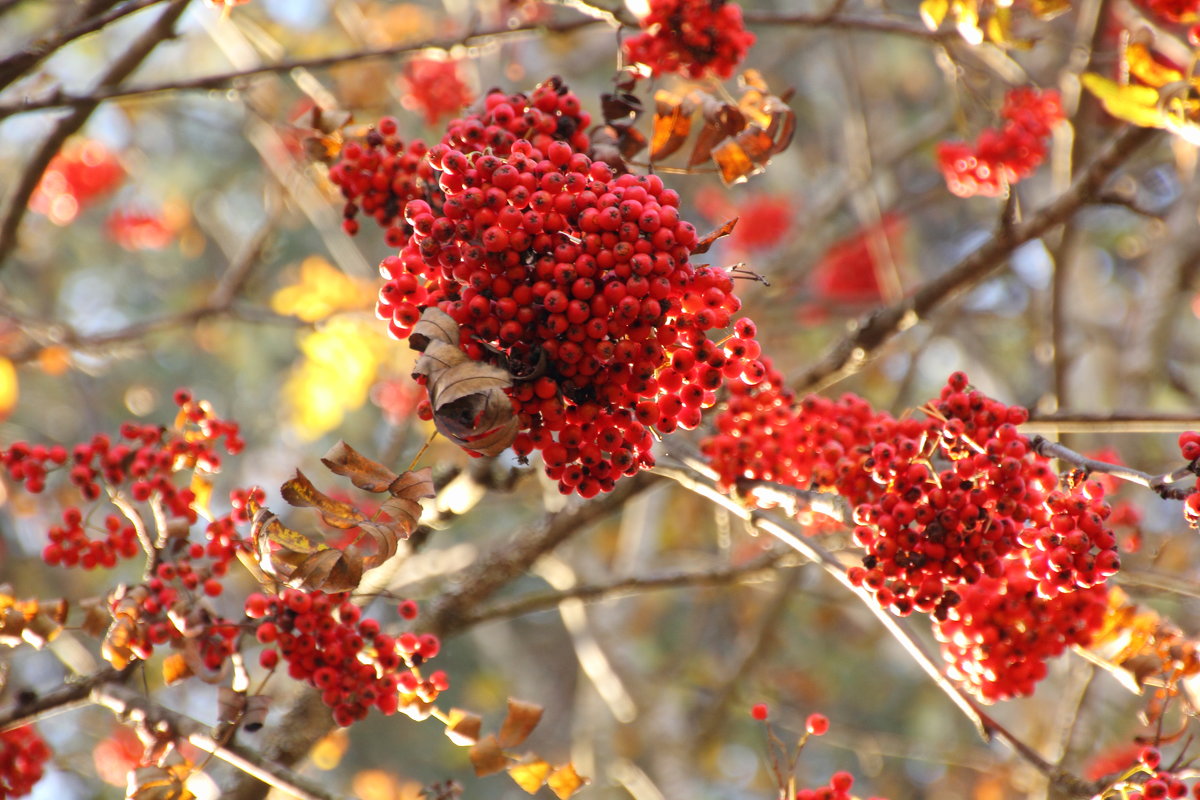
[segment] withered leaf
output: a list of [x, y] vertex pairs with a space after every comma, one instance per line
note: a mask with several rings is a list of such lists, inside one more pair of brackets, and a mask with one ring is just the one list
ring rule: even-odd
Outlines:
[[216, 685], [223, 682], [230, 669], [230, 660], [223, 660], [218, 668], [214, 670], [208, 667], [202, 654], [199, 639], [189, 639], [184, 642], [183, 656], [193, 675], [202, 681], [211, 685]]
[[422, 508], [418, 502], [404, 497], [391, 497], [381, 505], [381, 511], [392, 517], [396, 524], [403, 532], [405, 539], [416, 528], [422, 513]]
[[289, 585], [295, 588], [328, 592], [342, 592], [355, 590], [361, 582], [365, 567], [364, 559], [355, 553], [328, 549], [308, 556], [296, 566], [288, 581]]
[[481, 730], [482, 720], [477, 714], [458, 708], [452, 708], [448, 714], [445, 734], [455, 745], [466, 746], [472, 745], [478, 741]]
[[547, 785], [560, 800], [566, 800], [588, 781], [577, 773], [572, 763], [568, 762], [554, 771], [547, 779]]
[[238, 692], [229, 687], [221, 687], [218, 691], [218, 724], [231, 724], [236, 723], [247, 707], [247, 695], [243, 692]]
[[266, 562], [271, 552], [270, 543], [275, 543], [285, 550], [297, 553], [313, 553], [324, 548], [322, 544], [316, 542], [306, 535], [285, 526], [274, 513], [265, 508], [258, 507], [252, 516], [251, 537], [256, 550], [260, 555], [260, 564]]
[[32, 618], [28, 619], [25, 627], [21, 634], [22, 639], [36, 649], [40, 649], [55, 638], [63, 630], [63, 625], [57, 622], [40, 609]]
[[506, 769], [509, 760], [502, 750], [494, 735], [489, 734], [472, 746], [469, 752], [469, 757], [477, 776], [481, 777], [497, 773]]
[[280, 490], [285, 501], [296, 507], [313, 507], [317, 509], [325, 523], [338, 529], [348, 529], [366, 521], [367, 517], [351, 504], [332, 499], [317, 489], [298, 468], [295, 477], [284, 483]]
[[185, 658], [181, 653], [172, 653], [164, 659], [162, 667], [163, 679], [165, 684], [170, 685], [184, 680], [192, 675], [192, 671]]
[[665, 90], [660, 90], [655, 93], [655, 113], [652, 125], [650, 159], [655, 160], [665, 158], [673, 154], [683, 145], [691, 131], [692, 120], [696, 107], [696, 101], [689, 96], [681, 97]]
[[702, 93], [698, 95], [704, 124], [699, 133], [686, 167], [694, 167], [708, 160], [717, 144], [741, 131], [745, 126], [745, 118], [736, 106], [718, 100], [710, 95]]
[[692, 255], [702, 254], [706, 253], [717, 240], [731, 233], [735, 228], [739, 218], [734, 217], [703, 237], [695, 246], [692, 250]]
[[381, 464], [365, 457], [343, 441], [338, 441], [321, 460], [326, 467], [336, 474], [348, 477], [356, 487], [372, 492], [386, 492], [398, 475]]
[[10, 607], [3, 611], [0, 617], [0, 645], [15, 647], [21, 644], [23, 631], [26, 623], [24, 616], [14, 608]]
[[395, 497], [411, 500], [436, 497], [436, 492], [432, 477], [432, 468], [428, 468], [402, 473], [388, 488], [389, 493]]
[[509, 748], [515, 747], [523, 743], [540, 721], [543, 714], [543, 708], [539, 705], [509, 698], [508, 703], [508, 711], [497, 737], [499, 743], [502, 747]]
[[508, 772], [513, 781], [523, 790], [529, 794], [535, 794], [543, 784], [550, 773], [551, 767], [549, 763], [539, 758], [534, 757], [533, 760], [527, 761], [510, 766]]
[[601, 95], [601, 109], [605, 122], [609, 123], [635, 118], [643, 112], [642, 101], [634, 94], [627, 92], [619, 92], [617, 93], [605, 93]]
[[267, 717], [271, 700], [270, 696], [265, 694], [249, 695], [242, 719], [242, 729], [249, 733], [254, 733], [261, 729]]
[[502, 425], [478, 436], [468, 438], [460, 436], [447, 429], [437, 425], [438, 420], [435, 416], [435, 425], [441, 433], [460, 447], [483, 456], [494, 456], [498, 455], [510, 446], [515, 440], [519, 430], [519, 420], [513, 415]]
[[409, 344], [412, 349], [424, 352], [430, 341], [439, 341], [457, 348], [459, 344], [459, 327], [452, 317], [435, 306], [431, 306], [424, 311], [409, 336]]

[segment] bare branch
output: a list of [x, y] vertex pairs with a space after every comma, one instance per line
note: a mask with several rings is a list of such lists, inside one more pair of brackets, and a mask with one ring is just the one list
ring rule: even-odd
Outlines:
[[173, 733], [198, 748], [214, 755], [242, 771], [279, 790], [302, 800], [334, 800], [337, 796], [329, 793], [313, 781], [263, 757], [254, 750], [237, 744], [221, 744], [209, 734], [206, 726], [195, 720], [156, 704], [127, 687], [109, 684], [103, 684], [92, 689], [90, 697], [91, 701], [109, 709], [120, 718], [167, 725]]
[[1001, 231], [949, 270], [924, 284], [905, 300], [879, 309], [859, 320], [853, 331], [834, 346], [826, 356], [790, 383], [800, 392], [819, 390], [859, 371], [879, 348], [897, 334], [913, 326], [944, 300], [983, 279], [1002, 267], [1013, 252], [1027, 242], [1040, 237], [1069, 218], [1092, 199], [1110, 175], [1138, 148], [1154, 137], [1154, 129], [1127, 127], [1118, 133], [1080, 175], [1068, 190], [1040, 211], [1008, 231]]
[[1121, 465], [1091, 459], [1059, 443], [1051, 441], [1039, 435], [1034, 435], [1029, 442], [1033, 451], [1044, 457], [1062, 460], [1088, 472], [1098, 472], [1111, 475], [1121, 480], [1146, 487], [1165, 499], [1184, 499], [1195, 491], [1194, 487], [1184, 488], [1170, 485], [1197, 476], [1195, 464], [1191, 464], [1169, 473], [1154, 475]]
[[89, 696], [94, 688], [103, 684], [124, 681], [141, 663], [136, 662], [122, 671], [107, 667], [93, 674], [65, 684], [57, 689], [18, 703], [6, 711], [0, 713], [0, 732], [19, 727], [79, 707], [89, 704]]
[[1090, 433], [1173, 433], [1200, 427], [1200, 417], [1195, 414], [1180, 414], [1130, 413], [1118, 412], [1103, 414], [1075, 413], [1060, 412], [1048, 414], [1032, 414], [1028, 422], [1021, 426], [1024, 432]]
[[[13, 183], [0, 219], [0, 270], [16, 244], [18, 231], [29, 202], [47, 166], [69, 137], [79, 131], [98, 105], [97, 100], [76, 105], [70, 113], [60, 119], [26, 165], [20, 177]], [[130, 46], [103, 74], [98, 83], [102, 91], [114, 88], [137, 69], [149, 54], [164, 40], [172, 36], [175, 24], [188, 4], [188, 0], [172, 0], [154, 23], [135, 40]]]

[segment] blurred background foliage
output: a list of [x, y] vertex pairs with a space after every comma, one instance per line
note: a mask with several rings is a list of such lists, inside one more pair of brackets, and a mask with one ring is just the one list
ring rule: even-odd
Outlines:
[[[373, 315], [377, 262], [392, 251], [371, 223], [353, 240], [340, 231], [340, 199], [320, 167], [302, 156], [307, 114], [313, 103], [352, 112], [349, 131], [395, 113], [407, 138], [433, 139], [464, 93], [475, 98], [495, 83], [515, 91], [559, 73], [595, 114], [617, 66], [616, 33], [602, 24], [571, 32], [506, 38], [409, 61], [377, 60], [257, 77], [234, 90], [190, 91], [116, 100], [102, 105], [48, 173], [0, 279], [0, 437], [71, 444], [128, 419], [169, 422], [173, 389], [184, 385], [241, 425], [248, 449], [225, 465], [220, 484], [277, 487], [298, 466], [307, 470], [338, 437], [399, 470], [410, 462], [432, 429], [415, 418], [410, 349], [388, 339]], [[1001, 747], [985, 745], [864, 610], [824, 576], [787, 562], [736, 584], [642, 592], [588, 606], [586, 628], [569, 629], [555, 610], [483, 622], [447, 642], [441, 665], [451, 674], [450, 701], [498, 720], [507, 694], [543, 704], [548, 714], [530, 744], [549, 758], [572, 760], [594, 783], [581, 798], [757, 798], [773, 796], [762, 729], [746, 712], [752, 702], [767, 701], [782, 732], [799, 732], [813, 710], [831, 717], [832, 733], [807, 747], [798, 769], [802, 785], [820, 785], [835, 768], [855, 772], [863, 796], [994, 799], [1044, 796], [1043, 779]], [[702, 232], [738, 215], [742, 222], [706, 258], [719, 265], [743, 261], [767, 282], [742, 282], [741, 295], [767, 352], [787, 374], [811, 365], [857, 316], [941, 274], [996, 228], [1004, 201], [950, 196], [932, 158], [937, 140], [972, 137], [992, 120], [1007, 82], [1061, 88], [1072, 111], [1080, 102], [1072, 51], [1090, 15], [1117, 15], [1120, 4], [1091, 0], [1050, 22], [1029, 22], [1029, 50], [971, 49], [948, 38], [762, 25], [748, 62], [776, 91], [791, 90], [799, 127], [792, 146], [746, 184], [726, 188], [711, 174], [665, 176]], [[1120, 179], [1145, 214], [1109, 204], [1082, 213], [1068, 231], [1017, 249], [1007, 269], [951, 299], [884, 348], [879, 358], [826, 392], [853, 391], [898, 414], [927, 400], [957, 368], [988, 394], [1042, 413], [1194, 413], [1200, 408], [1197, 189], [1193, 148], [1161, 143]], [[578, 21], [576, 5], [484, 1], [255, 0], [226, 12], [194, 2], [175, 39], [158, 48], [132, 82], [181, 79], [292, 58], [417, 43], [518, 21]], [[727, 515], [677, 488], [659, 486], [575, 538], [500, 598], [622, 577], [744, 564], [771, 548]], [[303, 767], [332, 790], [370, 800], [409, 799], [433, 781], [459, 780], [470, 797], [524, 797], [506, 778], [473, 779], [464, 754], [433, 725], [374, 717], [322, 741]], [[1137, 731], [1138, 699], [1076, 656], [1059, 660], [1035, 697], [997, 707], [997, 717], [1076, 771]], [[443, 526], [387, 589], [427, 601], [480, 553], [565, 502], [539, 475], [502, 459], [486, 469], [528, 473]], [[36, 790], [39, 798], [121, 797], [119, 768], [130, 747], [105, 712], [86, 709], [42, 724], [56, 751], [53, 774]], [[0, 578], [26, 596], [99, 595], [112, 584], [109, 574], [50, 571], [38, 559], [53, 508], [0, 485]], [[134, 14], [51, 55], [37, 71], [0, 94], [8, 102], [55, 87], [81, 92], [147, 22]], [[1144, 542], [1125, 562], [1134, 574], [1169, 573], [1194, 586], [1198, 551], [1175, 506], [1142, 493]], [[1080, 451], [1110, 445], [1128, 462], [1152, 472], [1173, 466], [1175, 426], [1060, 434]], [[0, 121], [0, 185], [12, 182], [59, 112], [13, 114]], [[76, 3], [27, 0], [0, 9], [0, 54], [24, 47]], [[88, 653], [16, 652], [10, 657], [9, 687], [51, 688]], [[1037, 207], [1067, 186], [1070, 131], [1059, 130], [1048, 166], [1020, 186], [1016, 213]], [[1193, 632], [1200, 620], [1194, 594], [1140, 585], [1125, 588]], [[1074, 130], [1076, 153], [1093, 150], [1115, 127], [1085, 102]], [[164, 689], [165, 701], [202, 719], [212, 713], [209, 688]], [[464, 453], [436, 440], [420, 461], [442, 472], [468, 466]], [[854, 14], [918, 18], [915, 2], [838, 4]], [[754, 0], [746, 12], [822, 12], [821, 3]]]

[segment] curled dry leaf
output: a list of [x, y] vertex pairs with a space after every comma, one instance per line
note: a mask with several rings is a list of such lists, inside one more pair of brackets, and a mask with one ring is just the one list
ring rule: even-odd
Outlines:
[[192, 675], [192, 671], [186, 659], [182, 653], [172, 653], [164, 659], [162, 667], [163, 680], [166, 685], [171, 685], [180, 682], [184, 680]]
[[245, 693], [236, 691], [229, 687], [221, 687], [218, 692], [218, 725], [228, 725], [236, 723], [246, 710], [248, 699]]
[[424, 376], [437, 430], [464, 449], [482, 455], [497, 455], [510, 445], [516, 436], [519, 423], [505, 390], [512, 385], [512, 376], [504, 369], [471, 359], [459, 346], [458, 325], [444, 312], [432, 306], [424, 312], [409, 338], [410, 346], [422, 353], [414, 366], [413, 376]]
[[498, 773], [506, 769], [510, 759], [503, 751], [494, 735], [489, 734], [472, 746], [469, 752], [469, 757], [474, 768], [476, 775], [480, 777]]
[[366, 521], [367, 517], [351, 504], [332, 499], [317, 489], [298, 468], [295, 477], [282, 484], [281, 492], [285, 501], [294, 507], [312, 507], [318, 510], [324, 522], [332, 527], [343, 529], [352, 528]]
[[461, 746], [469, 746], [475, 744], [479, 739], [482, 724], [482, 720], [480, 716], [471, 712], [457, 708], [452, 708], [447, 716], [445, 735], [455, 744]]
[[64, 599], [43, 602], [36, 599], [17, 600], [10, 584], [0, 585], [0, 645], [14, 647], [24, 643], [40, 649], [55, 638], [63, 629], [69, 608], [68, 602]]
[[566, 800], [587, 783], [587, 780], [577, 773], [572, 763], [568, 762], [554, 771], [547, 779], [547, 785], [560, 800]]
[[539, 705], [509, 698], [508, 703], [508, 711], [497, 737], [499, 744], [503, 747], [508, 748], [517, 746], [524, 742], [540, 721], [543, 714], [543, 708]]
[[666, 158], [678, 151], [686, 141], [691, 131], [692, 118], [696, 109], [696, 101], [689, 95], [681, 97], [666, 90], [660, 90], [655, 93], [655, 114], [653, 120], [650, 148], [650, 159], [655, 160]]
[[703, 237], [692, 250], [692, 254], [695, 255], [707, 253], [716, 241], [725, 236], [730, 234], [735, 228], [739, 218], [734, 217]]
[[256, 506], [247, 510], [253, 510], [251, 536], [257, 563], [264, 572], [295, 588], [320, 590], [330, 592], [348, 591], [356, 588], [361, 579], [364, 566], [361, 556], [333, 549], [283, 525], [276, 515], [264, 508]]
[[269, 710], [271, 698], [268, 694], [249, 695], [242, 719], [242, 729], [249, 733], [254, 733], [261, 729], [265, 723]]
[[535, 794], [545, 782], [551, 771], [551, 764], [535, 756], [530, 760], [513, 765], [508, 768], [508, 774], [519, 787], [530, 795]]
[[388, 491], [393, 482], [398, 478], [397, 474], [380, 464], [360, 454], [343, 441], [338, 441], [321, 460], [326, 467], [336, 474], [348, 477], [355, 486], [366, 491], [378, 493]]

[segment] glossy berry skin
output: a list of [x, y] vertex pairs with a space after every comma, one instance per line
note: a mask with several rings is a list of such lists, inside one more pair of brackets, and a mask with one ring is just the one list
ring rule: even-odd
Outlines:
[[710, 74], [726, 80], [744, 59], [756, 37], [745, 29], [741, 9], [737, 4], [723, 0], [650, 0], [648, 14], [639, 22], [643, 32], [626, 40], [623, 44], [627, 61], [643, 64], [655, 75], [680, 74], [692, 78], [702, 78]]
[[960, 142], [944, 142], [938, 146], [937, 160], [951, 192], [960, 197], [984, 196], [993, 197], [1004, 195], [1010, 186], [1033, 173], [1046, 156], [1048, 139], [1053, 126], [1065, 118], [1057, 91], [1024, 87], [1009, 90], [1000, 113], [1005, 122], [1001, 128], [984, 130], [973, 146]]

